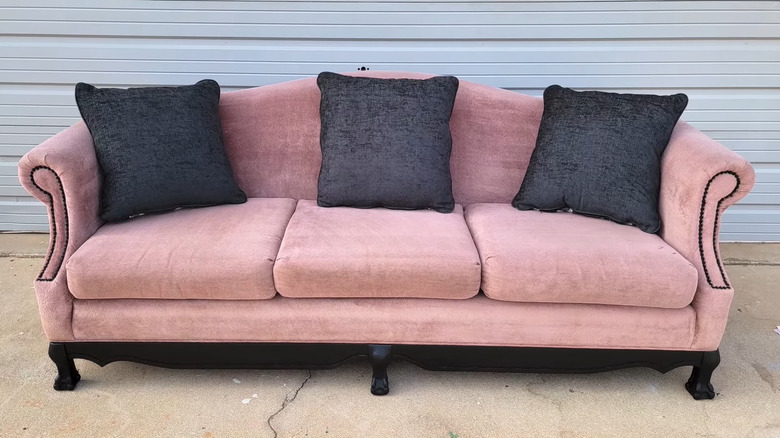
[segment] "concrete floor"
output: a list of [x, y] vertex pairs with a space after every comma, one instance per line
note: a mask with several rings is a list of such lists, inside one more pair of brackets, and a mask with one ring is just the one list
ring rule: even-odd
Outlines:
[[39, 320], [31, 283], [41, 265], [46, 236], [0, 234], [0, 437], [104, 437], [113, 436], [156, 437], [438, 437], [442, 438], [493, 437], [780, 437], [780, 336], [772, 330], [780, 324], [780, 245], [724, 245], [722, 252], [729, 264], [727, 268], [737, 292], [725, 338], [721, 346], [722, 362], [712, 380], [719, 395], [712, 401], [694, 401], [682, 387], [691, 369], [686, 367], [663, 374], [647, 369], [633, 369], [590, 375], [560, 375], [428, 372], [403, 362], [390, 365], [391, 394], [380, 398], [368, 394], [370, 371], [366, 362], [357, 360], [330, 371], [241, 371], [169, 370], [128, 363], [113, 363], [103, 369], [87, 361], [76, 360], [83, 378], [75, 392], [56, 392], [50, 387], [56, 370], [46, 355], [47, 345]]

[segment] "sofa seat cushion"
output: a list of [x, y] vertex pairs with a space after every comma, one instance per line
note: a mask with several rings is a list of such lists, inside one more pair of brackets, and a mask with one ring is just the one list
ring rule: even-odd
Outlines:
[[697, 272], [693, 265], [656, 235], [645, 233], [635, 227], [617, 224], [603, 219], [563, 213], [546, 213], [535, 211], [518, 211], [508, 204], [471, 204], [466, 210], [465, 217], [479, 251], [483, 267], [482, 289], [488, 297], [498, 300], [520, 302], [622, 305], [662, 308], [682, 308], [691, 303], [697, 286]]
[[295, 199], [277, 199], [250, 198], [247, 203], [185, 210], [141, 217], [125, 222], [104, 225], [73, 254], [66, 266], [69, 289], [77, 299], [108, 299], [131, 298], [252, 300], [272, 298], [276, 294], [272, 273], [273, 265], [286, 226], [295, 208]]
[[479, 257], [463, 217], [463, 209], [458, 204], [452, 213], [444, 214], [429, 210], [405, 211], [380, 208], [362, 209], [346, 207], [319, 208], [315, 201], [300, 200], [286, 230], [274, 269], [274, 276], [277, 289], [282, 296], [296, 298], [360, 297], [466, 299], [478, 294], [480, 282], [480, 266]]

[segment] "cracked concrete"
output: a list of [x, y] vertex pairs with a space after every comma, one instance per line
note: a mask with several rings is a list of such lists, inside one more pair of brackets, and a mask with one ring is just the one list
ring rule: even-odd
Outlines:
[[[711, 401], [694, 402], [682, 387], [691, 369], [682, 367], [665, 374], [640, 368], [588, 375], [567, 375], [429, 372], [403, 362], [393, 362], [389, 369], [391, 393], [383, 398], [369, 395], [371, 371], [364, 359], [354, 359], [335, 369], [317, 371], [312, 378], [302, 370], [171, 370], [121, 362], [102, 367], [77, 359], [83, 379], [76, 391], [67, 394], [51, 390], [55, 369], [46, 355], [47, 343], [40, 326], [31, 283], [43, 261], [34, 254], [44, 252], [33, 237], [26, 258], [0, 256], [0, 437], [91, 437], [98, 436], [211, 437], [309, 437], [361, 437], [386, 436], [460, 438], [483, 437], [733, 437], [780, 438], [780, 337], [772, 331], [780, 322], [780, 265], [780, 245], [724, 245], [724, 256], [747, 261], [726, 266], [737, 293], [721, 348], [722, 362], [712, 378], [719, 397]], [[0, 253], [12, 251], [12, 245], [0, 234]]]
[[295, 401], [298, 396], [300, 392], [306, 384], [312, 377], [312, 371], [308, 369], [308, 374], [307, 376], [296, 389], [287, 394], [280, 408], [270, 416], [268, 418], [266, 422], [273, 433], [273, 437], [277, 438], [278, 432], [272, 424], [272, 420], [278, 415], [291, 403]]

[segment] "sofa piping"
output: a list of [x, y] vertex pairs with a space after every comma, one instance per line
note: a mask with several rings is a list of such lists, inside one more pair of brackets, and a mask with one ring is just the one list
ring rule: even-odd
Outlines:
[[[50, 282], [55, 279], [64, 261], [68, 245], [69, 229], [69, 222], [66, 198], [62, 182], [60, 178], [54, 170], [47, 166], [35, 166], [30, 173], [30, 179], [32, 184], [48, 197], [48, 208], [51, 227], [51, 241], [44, 265], [35, 281], [43, 281]], [[43, 278], [54, 256], [54, 252], [56, 248], [58, 235], [55, 214], [54, 198], [51, 193], [42, 188], [35, 180], [34, 175], [38, 170], [48, 170], [53, 174], [56, 179], [62, 200], [64, 217], [64, 244], [61, 251], [61, 255], [53, 274], [47, 278]]]
[[[731, 287], [727, 279], [720, 257], [718, 249], [717, 240], [718, 224], [720, 216], [720, 209], [723, 202], [734, 195], [738, 190], [741, 184], [740, 178], [736, 172], [730, 171], [722, 171], [711, 177], [705, 187], [702, 198], [699, 221], [698, 239], [699, 249], [702, 266], [707, 282], [712, 289], [730, 289]], [[716, 178], [724, 174], [732, 175], [736, 180], [736, 184], [733, 190], [728, 194], [719, 200], [717, 204], [712, 239], [712, 243], [716, 261], [724, 285], [720, 286], [714, 285], [707, 268], [703, 244], [703, 235], [704, 217], [706, 205], [706, 199], [710, 186]]]

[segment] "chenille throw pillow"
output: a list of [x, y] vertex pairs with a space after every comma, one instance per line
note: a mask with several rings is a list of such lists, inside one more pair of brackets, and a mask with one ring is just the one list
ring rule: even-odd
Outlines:
[[557, 211], [570, 209], [576, 213], [605, 218], [622, 224], [632, 224], [649, 233], [656, 233], [661, 225], [658, 209], [660, 182], [660, 161], [675, 126], [688, 102], [687, 96], [681, 93], [669, 96], [625, 94], [590, 91], [577, 92], [554, 84], [544, 91], [544, 110], [536, 144], [523, 182], [512, 203], [513, 207], [523, 210]]
[[194, 85], [177, 87], [118, 88], [98, 88], [81, 82], [76, 87], [76, 101], [82, 116], [92, 136], [95, 150], [103, 178], [100, 208], [100, 217], [107, 221], [116, 221], [147, 213], [161, 212], [181, 208], [246, 202], [246, 195], [237, 186], [223, 146], [222, 133], [218, 110], [220, 87], [214, 80], [203, 80]]
[[444, 76], [421, 80], [411, 79], [386, 79], [346, 76], [323, 71], [316, 80], [321, 92], [321, 139], [322, 162], [318, 185], [318, 205], [325, 207], [343, 206], [358, 207], [383, 207], [395, 209], [432, 209], [439, 212], [450, 213], [454, 207], [450, 169], [451, 139], [449, 122], [459, 82], [456, 77]]

